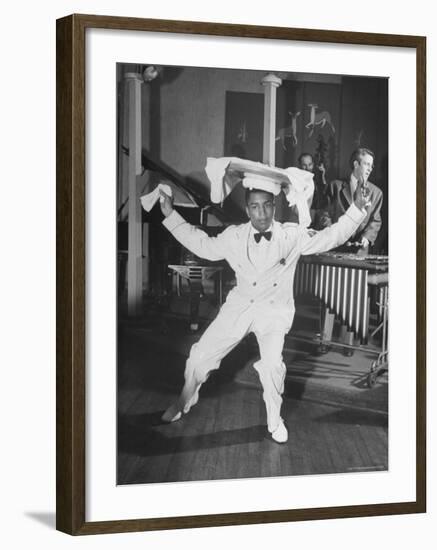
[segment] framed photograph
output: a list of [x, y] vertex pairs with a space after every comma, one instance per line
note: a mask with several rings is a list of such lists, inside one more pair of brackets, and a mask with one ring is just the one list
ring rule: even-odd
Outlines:
[[426, 511], [426, 227], [426, 39], [422, 37], [70, 14], [57, 21], [57, 530], [74, 535], [415, 513]]

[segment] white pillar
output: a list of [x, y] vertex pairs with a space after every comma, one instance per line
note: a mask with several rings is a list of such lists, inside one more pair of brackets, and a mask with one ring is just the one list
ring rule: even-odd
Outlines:
[[128, 213], [128, 255], [127, 276], [128, 316], [135, 316], [141, 314], [142, 304], [142, 246], [141, 223], [141, 208], [137, 188], [137, 177], [141, 172], [141, 150], [142, 146], [141, 131], [141, 78], [139, 74], [133, 73], [126, 73], [125, 78], [127, 79], [129, 111], [128, 138], [129, 157], [128, 164], [128, 182], [129, 190]]
[[282, 80], [274, 74], [268, 74], [263, 78], [261, 82], [264, 87], [264, 121], [263, 144], [263, 163], [273, 166], [275, 165], [275, 148], [276, 126], [276, 89], [282, 84]]

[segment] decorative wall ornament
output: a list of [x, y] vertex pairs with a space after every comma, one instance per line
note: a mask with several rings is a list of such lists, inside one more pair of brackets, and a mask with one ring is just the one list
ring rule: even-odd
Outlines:
[[332, 122], [331, 118], [331, 114], [327, 111], [322, 111], [316, 114], [316, 109], [318, 108], [318, 104], [307, 104], [310, 108], [310, 120], [305, 127], [309, 129], [308, 139], [312, 137], [315, 127], [320, 125], [322, 129], [327, 123], [331, 129], [332, 133], [335, 134], [335, 128]]
[[288, 113], [291, 117], [291, 125], [280, 129], [277, 136], [275, 140], [276, 141], [280, 140], [282, 146], [284, 150], [287, 150], [285, 143], [285, 138], [291, 138], [292, 142], [292, 147], [296, 147], [298, 142], [297, 135], [297, 118], [302, 113], [299, 111], [293, 114], [290, 110]]
[[237, 138], [241, 143], [246, 143], [248, 138], [248, 133], [246, 127], [246, 121], [243, 121], [243, 122], [238, 133]]
[[361, 147], [362, 139], [362, 138], [364, 134], [364, 130], [362, 129], [361, 129], [357, 132], [356, 136], [356, 140], [355, 138], [354, 143], [357, 148], [360, 147]]

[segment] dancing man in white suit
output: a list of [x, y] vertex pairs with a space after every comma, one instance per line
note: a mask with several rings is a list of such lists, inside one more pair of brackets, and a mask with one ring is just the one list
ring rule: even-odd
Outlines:
[[288, 441], [288, 433], [280, 414], [286, 369], [282, 357], [284, 338], [292, 326], [294, 314], [293, 281], [296, 265], [300, 255], [327, 251], [345, 242], [356, 230], [366, 215], [367, 200], [362, 191], [362, 182], [356, 187], [354, 202], [338, 222], [318, 233], [299, 225], [274, 221], [274, 195], [279, 193], [281, 187], [271, 180], [262, 189], [246, 188], [246, 211], [249, 218], [249, 223], [229, 227], [216, 237], [210, 237], [203, 231], [189, 224], [173, 209], [172, 198], [161, 191], [161, 210], [165, 217], [163, 224], [179, 242], [197, 256], [211, 261], [226, 260], [235, 272], [237, 284], [230, 292], [215, 320], [211, 323], [198, 342], [192, 346], [185, 368], [185, 383], [179, 398], [164, 412], [162, 419], [167, 422], [177, 421], [197, 403], [200, 386], [204, 383], [211, 372], [219, 367], [222, 359], [251, 331], [256, 335], [260, 351], [260, 360], [254, 364], [262, 385], [267, 417], [267, 427], [274, 441], [281, 443]]

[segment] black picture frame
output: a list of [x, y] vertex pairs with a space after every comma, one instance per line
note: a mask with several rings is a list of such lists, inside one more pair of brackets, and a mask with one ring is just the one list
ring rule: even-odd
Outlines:
[[[426, 37], [396, 35], [196, 22], [144, 19], [76, 14], [57, 20], [57, 200], [57, 429], [57, 530], [76, 535], [231, 525], [254, 524], [351, 517], [417, 513], [426, 511], [426, 172]], [[237, 513], [91, 522], [86, 522], [85, 443], [86, 413], [85, 400], [86, 358], [85, 354], [86, 282], [85, 260], [86, 252], [85, 214], [86, 200], [85, 173], [86, 158], [85, 137], [85, 76], [86, 32], [90, 28], [169, 33], [317, 42], [321, 43], [367, 45], [414, 49], [416, 53], [416, 118], [417, 122], [416, 135], [417, 250], [416, 263], [417, 282], [416, 291], [417, 316], [416, 399], [416, 499], [410, 502]]]

